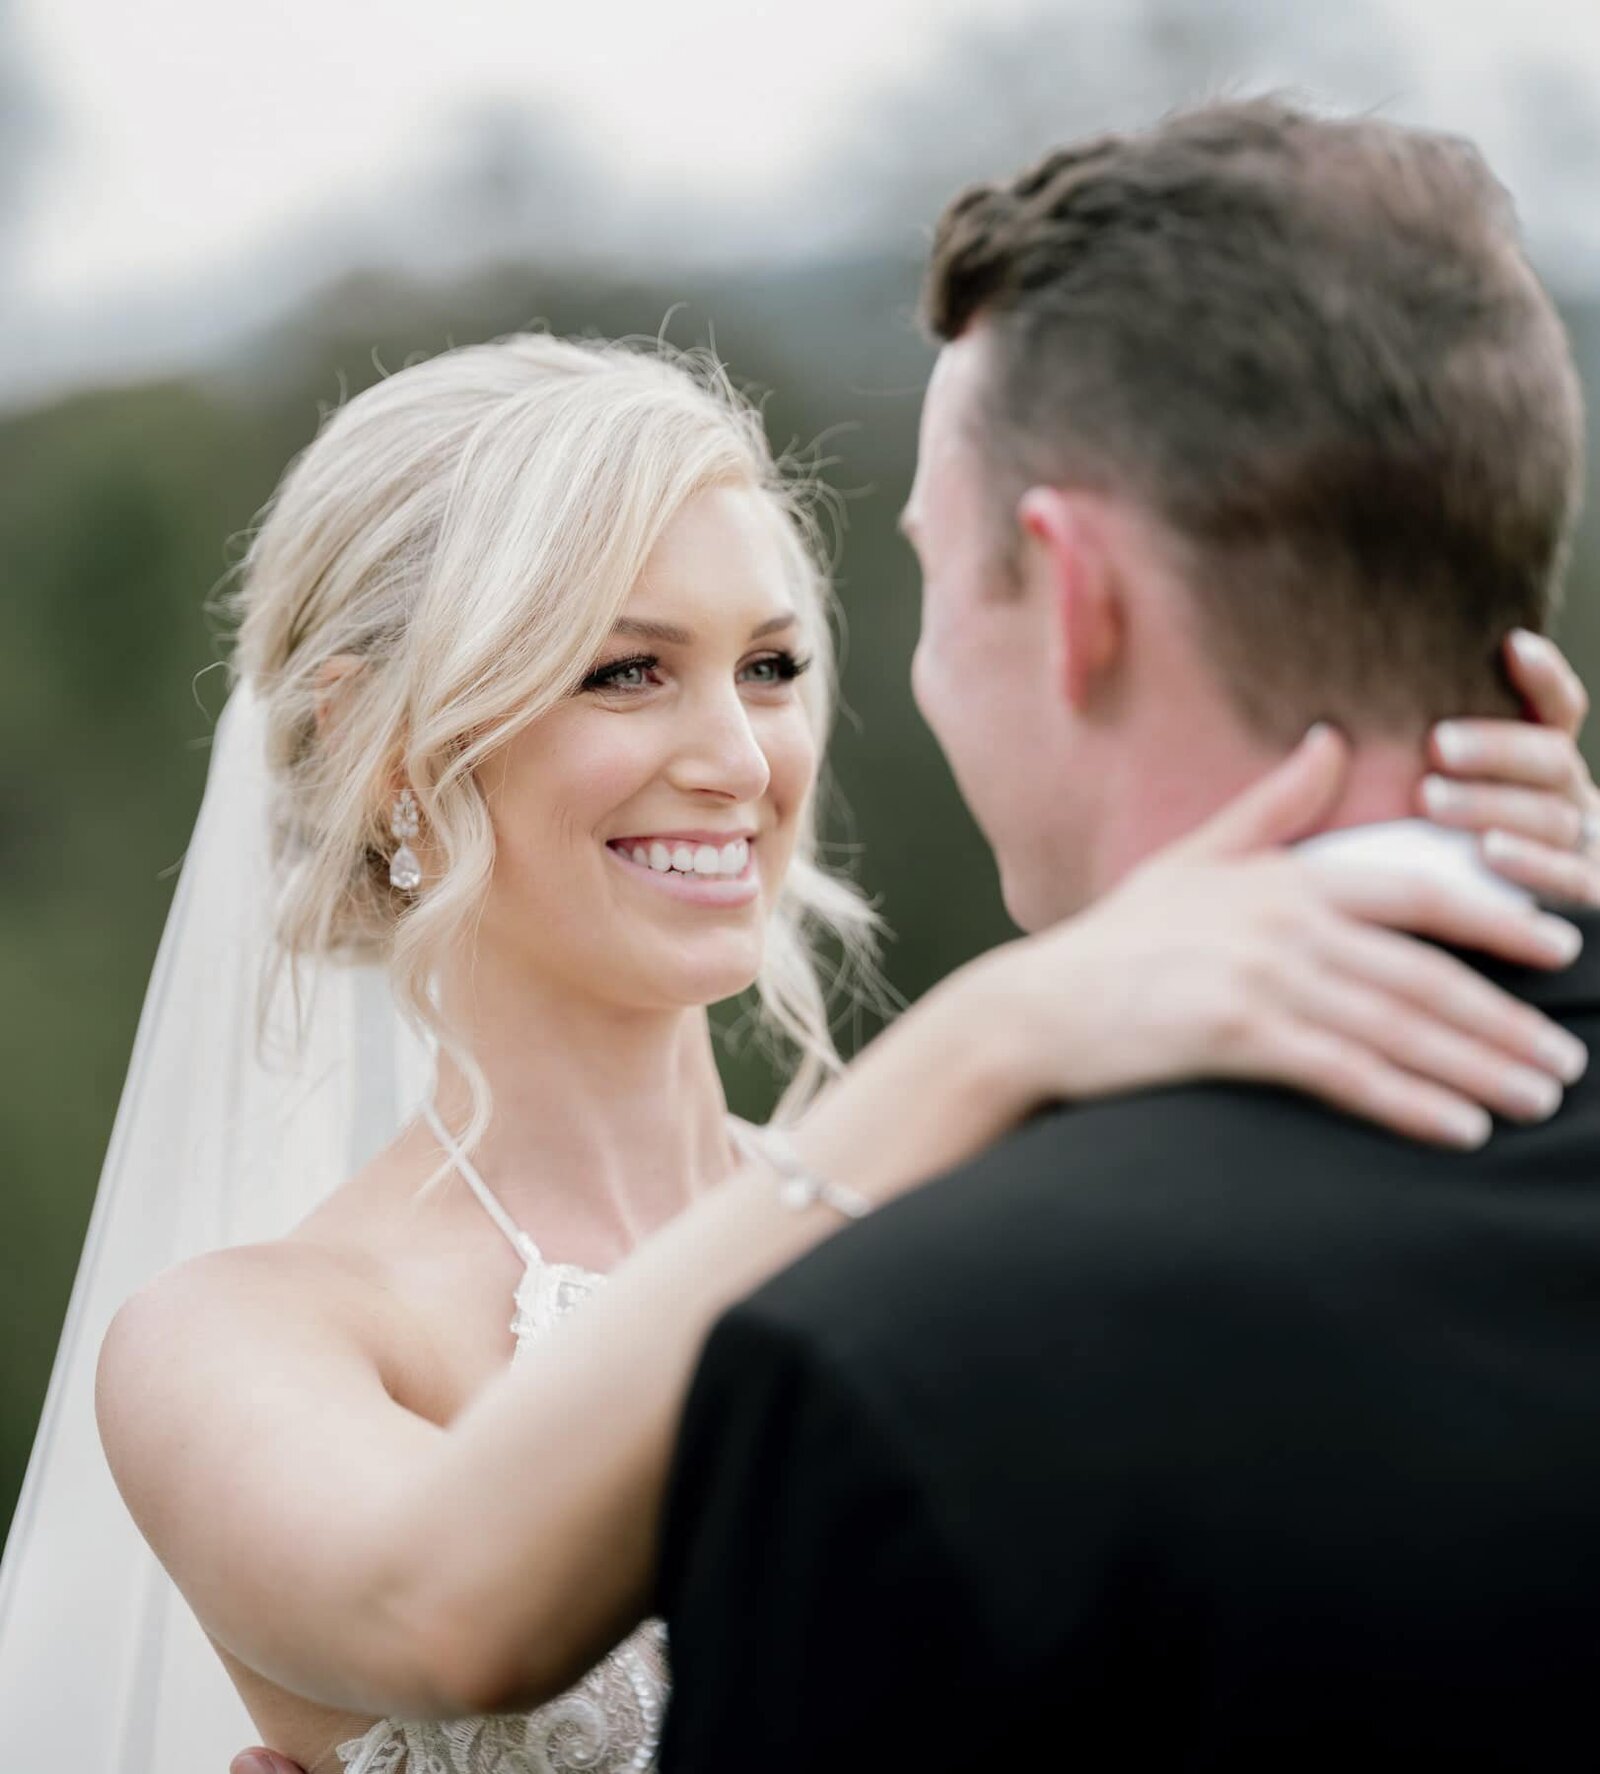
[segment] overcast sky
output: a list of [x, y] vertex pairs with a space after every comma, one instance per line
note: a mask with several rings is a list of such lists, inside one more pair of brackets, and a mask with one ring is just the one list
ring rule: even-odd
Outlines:
[[[499, 100], [542, 123], [628, 187], [699, 197], [737, 217], [742, 207], [772, 203], [854, 128], [875, 91], [917, 83], [964, 25], [1036, 13], [1042, 0], [810, 0], [778, 6], [755, 0], [560, 0], [24, 0], [9, 0], [14, 31], [47, 126], [8, 263], [13, 306], [56, 321], [116, 302], [133, 312], [222, 278], [242, 287], [318, 220], [399, 205], [474, 111]], [[1536, 247], [1563, 260], [1572, 280], [1600, 286], [1600, 232], [1591, 213], [1600, 155], [1600, 0], [1369, 0], [1382, 42], [1362, 92], [1324, 92], [1319, 43], [1356, 14], [1259, 0], [1265, 28], [1257, 65], [1230, 71], [1246, 82], [1286, 81], [1311, 94], [1474, 135], [1517, 194]], [[1133, 0], [1044, 0], [1057, 20], [1083, 21], [1085, 56], [1129, 14]]]
[[[339, 193], [382, 184], [390, 170], [425, 156], [456, 115], [498, 97], [537, 108], [623, 180], [644, 178], [726, 191], [731, 201], [793, 173], [823, 143], [840, 112], [884, 81], [907, 76], [941, 41], [946, 22], [976, 14], [980, 0], [811, 0], [776, 8], [750, 0], [607, 0], [602, 6], [569, 0], [290, 0], [242, 5], [199, 0], [24, 0], [18, 18], [36, 78], [64, 134], [30, 213], [22, 271], [35, 293], [81, 290], [86, 284], [173, 275], [246, 248]], [[983, 10], [1004, 15], [1011, 0], [981, 0]]]

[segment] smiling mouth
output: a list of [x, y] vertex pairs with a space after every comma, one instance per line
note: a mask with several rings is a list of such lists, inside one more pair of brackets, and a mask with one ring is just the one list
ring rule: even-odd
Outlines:
[[752, 850], [751, 840], [739, 838], [720, 844], [673, 839], [640, 837], [611, 840], [606, 847], [638, 867], [659, 875], [685, 877], [706, 881], [734, 881], [746, 875], [750, 866]]
[[629, 838], [610, 841], [606, 846], [615, 864], [651, 895], [697, 908], [704, 912], [737, 912], [743, 915], [760, 902], [762, 887], [750, 840], [742, 838], [725, 844], [688, 841], [713, 835], [692, 833], [685, 838]]

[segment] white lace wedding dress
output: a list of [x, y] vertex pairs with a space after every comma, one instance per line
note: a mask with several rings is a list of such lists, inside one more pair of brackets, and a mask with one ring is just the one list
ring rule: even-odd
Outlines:
[[[449, 1721], [379, 1720], [362, 1736], [336, 1746], [345, 1774], [642, 1774], [653, 1769], [668, 1687], [665, 1627], [651, 1619], [605, 1657], [572, 1690], [530, 1713], [489, 1715]], [[515, 1224], [429, 1108], [423, 1111], [461, 1174], [526, 1264], [510, 1324], [517, 1341], [512, 1363], [564, 1314], [583, 1302], [604, 1282], [604, 1275], [573, 1265], [546, 1261], [533, 1240]]]

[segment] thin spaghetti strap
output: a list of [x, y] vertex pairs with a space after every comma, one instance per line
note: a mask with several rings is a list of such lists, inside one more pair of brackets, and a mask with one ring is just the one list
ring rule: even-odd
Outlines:
[[449, 1155], [455, 1167], [469, 1185], [489, 1215], [526, 1263], [543, 1263], [544, 1259], [535, 1241], [517, 1225], [499, 1202], [469, 1159], [442, 1123], [430, 1098], [422, 1106], [422, 1112], [435, 1136]]

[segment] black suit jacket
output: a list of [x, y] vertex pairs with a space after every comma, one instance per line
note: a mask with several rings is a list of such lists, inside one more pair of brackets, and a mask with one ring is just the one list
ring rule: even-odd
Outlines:
[[1483, 967], [1589, 1042], [1596, 1062], [1547, 1125], [1500, 1128], [1484, 1152], [1464, 1155], [1407, 1143], [1285, 1091], [1220, 1085], [1167, 1089], [1060, 1112], [831, 1239], [721, 1318], [709, 1338], [686, 1405], [666, 1512], [658, 1605], [669, 1626], [675, 1686], [662, 1752], [663, 1774], [977, 1773], [1083, 1765], [1172, 1769], [1539, 1769], [1600, 1766], [1600, 919], [1584, 915], [1585, 953], [1557, 976]]

